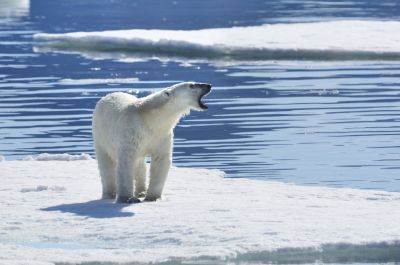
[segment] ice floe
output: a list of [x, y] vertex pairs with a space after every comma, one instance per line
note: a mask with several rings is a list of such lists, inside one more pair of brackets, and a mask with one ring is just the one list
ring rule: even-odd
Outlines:
[[34, 35], [35, 40], [47, 42], [44, 46], [40, 46], [36, 49], [43, 52], [48, 49], [63, 50], [76, 50], [96, 56], [96, 53], [117, 52], [122, 60], [124, 56], [120, 53], [137, 53], [139, 58], [148, 56], [169, 57], [180, 57], [243, 60], [284, 60], [295, 59], [318, 60], [352, 60], [357, 59], [396, 60], [400, 59], [400, 21], [381, 21], [343, 20], [341, 21], [332, 21], [301, 23], [277, 24], [268, 24], [256, 26], [191, 30], [173, 30], [141, 29], [119, 30], [96, 32], [75, 32], [60, 34], [39, 33]]
[[155, 202], [130, 205], [116, 204], [110, 200], [100, 200], [100, 182], [97, 170], [96, 160], [75, 160], [62, 155], [67, 161], [36, 161], [4, 161], [0, 163], [0, 178], [2, 182], [0, 190], [0, 263], [5, 264], [47, 264], [58, 263], [67, 264], [86, 263], [107, 264], [128, 263], [179, 264], [187, 262], [217, 264], [273, 262], [280, 263], [349, 262], [388, 262], [400, 261], [400, 226], [396, 223], [400, 218], [400, 194], [381, 191], [302, 186], [261, 180], [224, 178], [224, 173], [217, 170], [182, 168], [171, 168], [163, 200]]

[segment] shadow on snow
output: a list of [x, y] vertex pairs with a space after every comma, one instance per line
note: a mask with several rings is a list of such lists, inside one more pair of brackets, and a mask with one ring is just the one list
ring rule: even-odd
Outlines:
[[94, 201], [82, 202], [81, 203], [63, 204], [40, 209], [46, 211], [58, 211], [66, 213], [72, 213], [81, 216], [92, 218], [106, 218], [125, 217], [129, 217], [134, 216], [133, 212], [124, 211], [122, 210], [130, 205], [126, 204], [117, 204], [110, 200], [92, 200]]

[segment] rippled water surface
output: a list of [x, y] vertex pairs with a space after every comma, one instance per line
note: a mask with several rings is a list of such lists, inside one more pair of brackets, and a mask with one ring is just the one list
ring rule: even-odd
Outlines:
[[[248, 177], [308, 184], [377, 189], [400, 192], [400, 127], [399, 123], [400, 105], [400, 62], [370, 61], [326, 62], [292, 61], [212, 62], [183, 59], [149, 59], [121, 58], [114, 54], [105, 56], [35, 52], [32, 34], [38, 32], [58, 32], [134, 28], [163, 28], [180, 29], [285, 22], [346, 18], [399, 19], [399, 6], [396, 1], [382, 1], [372, 4], [367, 1], [346, 2], [342, 1], [282, 1], [260, 2], [234, 1], [229, 6], [221, 0], [213, 9], [210, 2], [189, 12], [184, 12], [193, 2], [165, 1], [161, 17], [145, 16], [138, 10], [155, 8], [153, 1], [116, 1], [120, 7], [108, 8], [109, 1], [89, 1], [84, 4], [65, 4], [70, 1], [16, 1], [10, 6], [9, 1], [0, 1], [0, 92], [0, 153], [8, 159], [19, 159], [27, 155], [45, 152], [93, 153], [91, 133], [91, 114], [96, 102], [104, 95], [113, 91], [125, 91], [141, 96], [183, 80], [193, 80], [213, 83], [214, 89], [206, 100], [210, 108], [207, 112], [195, 112], [184, 118], [175, 131], [174, 163], [179, 166], [217, 168], [226, 171], [229, 177]], [[208, 20], [198, 17], [208, 10]], [[84, 13], [88, 8], [97, 12]]]

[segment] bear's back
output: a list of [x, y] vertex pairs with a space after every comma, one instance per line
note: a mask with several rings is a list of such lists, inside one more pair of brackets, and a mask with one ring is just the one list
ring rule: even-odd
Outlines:
[[107, 95], [100, 100], [96, 105], [94, 113], [94, 118], [99, 118], [101, 117], [109, 121], [112, 119], [119, 118], [122, 112], [129, 106], [135, 105], [139, 99], [134, 96], [126, 93], [119, 92], [115, 92]]
[[101, 145], [106, 143], [110, 144], [114, 141], [116, 136], [115, 134], [117, 129], [121, 127], [119, 123], [120, 119], [124, 116], [124, 112], [129, 106], [135, 107], [136, 103], [140, 102], [135, 96], [125, 93], [120, 92], [116, 92], [107, 95], [100, 100], [96, 105], [93, 116], [93, 134], [95, 142], [97, 141]]
[[138, 99], [138, 98], [130, 94], [125, 93], [121, 92], [117, 92], [106, 95], [105, 97], [104, 97], [97, 103], [96, 108], [101, 106], [109, 109], [110, 110], [118, 112], [123, 111], [126, 107], [135, 103]]

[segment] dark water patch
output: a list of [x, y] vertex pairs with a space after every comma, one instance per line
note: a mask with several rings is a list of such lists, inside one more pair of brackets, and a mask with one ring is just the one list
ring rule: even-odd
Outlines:
[[337, 263], [341, 264], [346, 263], [377, 263], [400, 262], [400, 247], [398, 243], [388, 244], [390, 243], [376, 243], [374, 244], [357, 245], [355, 244], [328, 244], [318, 248], [308, 248], [298, 249], [290, 248], [267, 252], [257, 252], [238, 255], [237, 260], [240, 261], [245, 261], [279, 264], [294, 264], [325, 263]]

